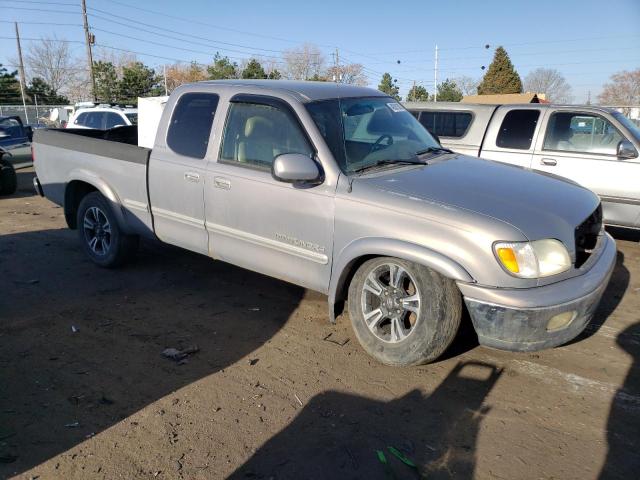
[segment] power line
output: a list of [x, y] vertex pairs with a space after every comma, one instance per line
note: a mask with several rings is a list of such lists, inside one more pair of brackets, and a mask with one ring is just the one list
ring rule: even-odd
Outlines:
[[50, 1], [44, 1], [24, 0], [0, 0], [4, 3], [11, 2], [9, 3], [32, 4], [57, 5], [62, 6], [72, 6], [77, 7], [77, 4], [73, 3], [64, 2]]
[[[59, 26], [70, 26], [81, 27], [84, 26], [80, 24], [64, 23], [40, 22], [21, 21], [17, 21], [21, 25], [36, 25]], [[0, 19], [0, 23], [14, 23], [13, 21], [1, 20]]]
[[[56, 10], [37, 8], [21, 7], [17, 7], [11, 6], [10, 8], [13, 10], [35, 11], [40, 12], [50, 13], [63, 14], [69, 14], [76, 15], [79, 13], [77, 12], [72, 12], [68, 11]], [[0, 2], [3, 2], [7, 0], [5, 0], [0, 0]]]
[[[91, 14], [91, 18], [97, 18], [103, 20], [129, 28], [165, 38], [171, 38], [182, 42], [201, 45], [223, 51], [228, 51], [243, 54], [251, 54], [256, 52], [248, 52], [231, 49], [210, 43], [195, 42], [191, 40], [186, 40], [186, 39], [168, 35], [165, 33], [160, 33], [134, 26], [115, 21], [95, 14]], [[202, 39], [209, 41], [208, 39], [178, 32], [153, 26], [152, 28], [155, 28], [159, 30], [163, 30], [185, 36]], [[252, 48], [234, 44], [229, 44], [225, 42], [216, 42], [222, 44], [236, 46], [243, 48]], [[261, 50], [269, 52], [281, 52], [277, 50], [257, 48], [257, 50]], [[125, 36], [126, 35], [114, 32], [108, 32], [104, 32]], [[264, 54], [259, 54], [262, 56], [269, 56]], [[98, 30], [98, 27], [94, 27], [95, 30]], [[274, 58], [276, 57], [272, 56], [270, 57]]]
[[[110, 0], [109, 4], [117, 4], [128, 8], [137, 10], [176, 20], [187, 22], [190, 24], [197, 24], [209, 27], [241, 34], [270, 39], [290, 43], [298, 43], [296, 44], [304, 43], [297, 40], [288, 39], [272, 36], [260, 34], [253, 32], [245, 31], [231, 28], [184, 17], [177, 16], [154, 10], [135, 6], [122, 2], [114, 0]], [[330, 45], [325, 45], [317, 44], [326, 48], [333, 48], [336, 46]]]

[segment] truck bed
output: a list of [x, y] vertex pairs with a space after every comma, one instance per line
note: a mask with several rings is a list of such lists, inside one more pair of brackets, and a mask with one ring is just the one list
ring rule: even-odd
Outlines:
[[36, 169], [40, 183], [46, 197], [62, 207], [65, 203], [65, 196], [81, 182], [95, 187], [119, 209], [127, 233], [149, 234], [153, 232], [147, 192], [147, 168], [151, 149], [137, 146], [137, 127], [121, 127], [116, 129], [106, 131], [82, 129], [55, 129], [37, 130], [34, 134], [33, 144]]

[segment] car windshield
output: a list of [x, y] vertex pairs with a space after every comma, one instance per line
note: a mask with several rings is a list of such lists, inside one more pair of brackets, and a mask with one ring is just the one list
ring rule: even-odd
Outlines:
[[138, 114], [136, 113], [125, 113], [126, 117], [128, 118], [132, 125], [137, 125], [138, 121]]
[[640, 142], [640, 127], [626, 116], [619, 112], [614, 112], [613, 115], [616, 119], [632, 133], [636, 140]]
[[441, 147], [428, 132], [406, 109], [391, 97], [366, 97], [364, 98], [345, 98], [319, 101], [307, 104], [307, 109], [324, 138], [343, 172], [348, 174], [365, 169], [370, 166], [406, 162], [410, 160], [417, 160], [417, 153]]

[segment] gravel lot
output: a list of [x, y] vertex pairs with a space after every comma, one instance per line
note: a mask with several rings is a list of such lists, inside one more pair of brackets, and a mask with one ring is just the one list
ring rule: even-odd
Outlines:
[[[20, 173], [21, 188], [15, 196], [0, 199], [0, 478], [78, 479], [341, 478], [542, 478], [546, 479], [637, 478], [640, 467], [640, 248], [637, 238], [617, 231], [619, 255], [615, 274], [593, 323], [579, 339], [564, 347], [531, 354], [508, 353], [479, 347], [472, 332], [465, 328], [444, 360], [425, 366], [401, 369], [378, 365], [361, 350], [344, 315], [334, 327], [328, 321], [325, 296], [167, 246], [145, 241], [136, 262], [119, 271], [102, 270], [92, 265], [80, 251], [75, 233], [65, 228], [62, 209], [32, 194], [29, 171]], [[179, 363], [160, 355], [167, 348], [183, 349], [194, 346], [200, 350]], [[402, 463], [388, 447], [403, 453], [417, 468]], [[377, 450], [384, 451], [386, 465], [379, 460]]]

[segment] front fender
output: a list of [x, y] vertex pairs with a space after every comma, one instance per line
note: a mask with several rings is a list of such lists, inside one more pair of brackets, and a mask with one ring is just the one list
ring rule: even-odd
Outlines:
[[429, 267], [448, 278], [467, 283], [473, 283], [474, 279], [461, 265], [447, 257], [435, 251], [423, 246], [409, 242], [395, 239], [372, 237], [368, 237], [355, 240], [348, 244], [334, 259], [328, 295], [329, 309], [331, 321], [335, 323], [335, 302], [345, 299], [346, 283], [352, 272], [354, 264], [361, 258], [371, 256], [386, 256], [404, 259]]

